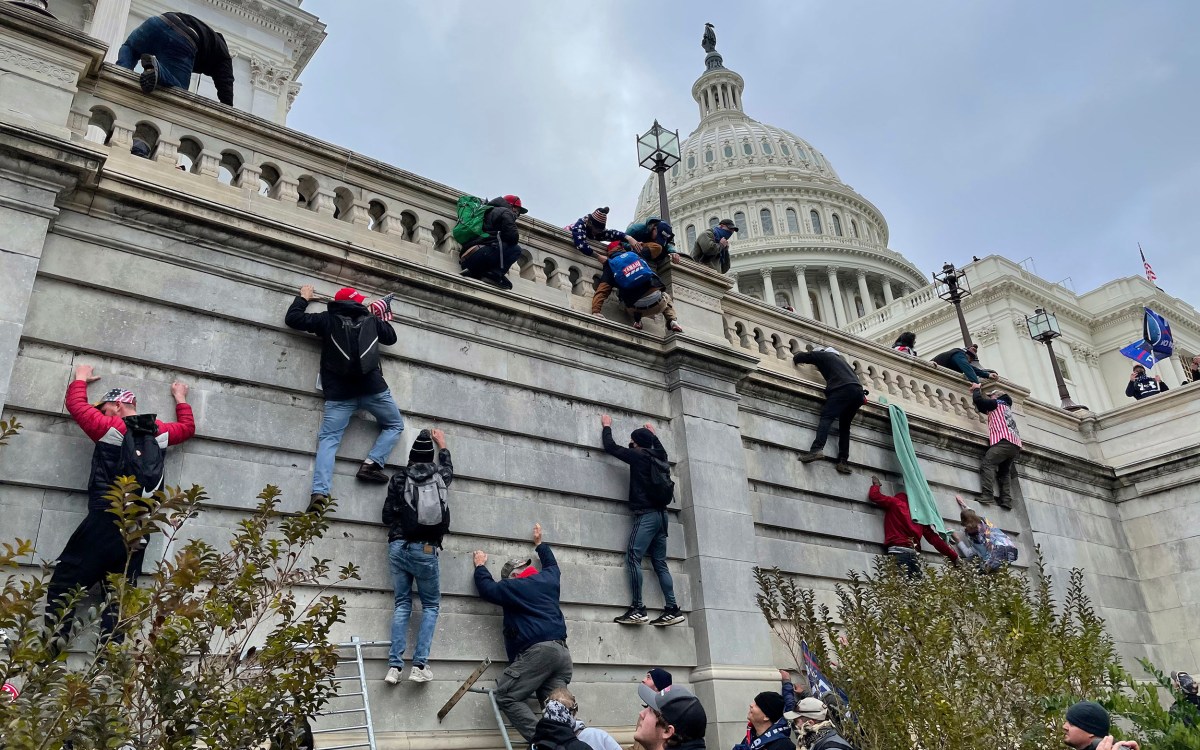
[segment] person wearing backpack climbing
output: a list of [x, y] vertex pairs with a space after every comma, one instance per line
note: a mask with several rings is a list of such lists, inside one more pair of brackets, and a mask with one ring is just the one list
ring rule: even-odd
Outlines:
[[550, 547], [542, 541], [542, 526], [536, 523], [533, 530], [533, 542], [542, 566], [540, 573], [528, 557], [511, 559], [502, 566], [500, 581], [494, 580], [486, 565], [489, 556], [480, 549], [473, 553], [475, 585], [481, 598], [503, 608], [503, 632], [508, 665], [497, 680], [494, 695], [498, 706], [527, 742], [532, 739], [537, 725], [537, 719], [526, 701], [535, 694], [540, 701], [546, 699], [551, 692], [570, 683], [573, 672], [571, 656], [566, 644], [567, 630], [560, 603], [561, 570]]
[[329, 500], [337, 450], [352, 415], [361, 409], [371, 412], [382, 430], [356, 475], [357, 480], [385, 485], [390, 479], [383, 469], [404, 428], [404, 421], [382, 374], [380, 347], [396, 343], [397, 335], [390, 322], [392, 315], [388, 305], [382, 299], [365, 306], [365, 295], [350, 287], [339, 289], [325, 312], [308, 314], [305, 309], [314, 296], [314, 286], [304, 285], [286, 313], [285, 323], [288, 327], [317, 335], [322, 343], [318, 388], [323, 391], [324, 403], [314, 467], [309, 510]]
[[610, 209], [606, 206], [596, 209], [590, 214], [579, 219], [566, 229], [571, 234], [574, 246], [577, 250], [585, 255], [594, 255], [602, 260], [607, 258], [608, 253], [595, 251], [589, 241], [625, 242], [635, 251], [641, 250], [641, 242], [627, 233], [616, 230], [606, 229], [607, 217]]
[[591, 313], [596, 317], [603, 317], [602, 310], [604, 303], [615, 288], [619, 299], [633, 319], [633, 328], [643, 330], [642, 318], [662, 314], [669, 330], [677, 333], [683, 330], [677, 321], [671, 298], [664, 283], [642, 254], [647, 254], [657, 259], [663, 251], [662, 246], [651, 241], [642, 244], [642, 253], [626, 250], [617, 250], [605, 261], [601, 277], [593, 296]]
[[850, 474], [851, 470], [848, 464], [850, 441], [850, 431], [852, 420], [865, 401], [866, 393], [854, 371], [841, 354], [831, 347], [821, 347], [808, 352], [798, 352], [793, 357], [794, 364], [810, 364], [815, 366], [826, 381], [825, 394], [825, 403], [821, 410], [815, 436], [809, 450], [800, 454], [797, 459], [803, 463], [809, 463], [823, 458], [823, 451], [834, 421], [839, 421], [839, 440], [837, 456], [836, 471], [842, 474]]
[[512, 282], [507, 279], [508, 270], [521, 256], [522, 251], [516, 218], [528, 212], [522, 205], [520, 198], [515, 195], [505, 195], [482, 204], [482, 217], [480, 222], [478, 211], [474, 211], [470, 216], [464, 215], [463, 198], [459, 202], [459, 223], [452, 232], [462, 248], [460, 256], [461, 276], [479, 280], [506, 290], [512, 289]]
[[[660, 246], [667, 255], [663, 256], [671, 263], [678, 263], [681, 256], [674, 244], [675, 238], [671, 225], [656, 217], [650, 217], [644, 221], [631, 223], [626, 230], [626, 236], [642, 243], [654, 243]], [[665, 264], [655, 264], [656, 270], [661, 270]]]
[[[606, 452], [629, 465], [628, 506], [634, 516], [626, 553], [626, 568], [631, 591], [632, 603], [626, 612], [613, 620], [618, 624], [641, 625], [648, 622], [656, 626], [669, 626], [684, 622], [685, 618], [677, 604], [667, 560], [668, 517], [666, 511], [673, 499], [674, 484], [670, 476], [670, 467], [665, 449], [650, 424], [632, 431], [628, 448], [618, 446], [612, 438], [612, 418], [608, 415], [601, 415], [602, 443]], [[664, 607], [662, 615], [652, 621], [648, 617], [642, 596], [643, 577], [641, 563], [648, 552], [663, 593]]]
[[[133, 549], [128, 548], [112, 513], [107, 494], [118, 477], [133, 476], [146, 496], [162, 488], [164, 479], [164, 455], [167, 448], [185, 442], [196, 434], [192, 408], [187, 402], [188, 386], [180, 381], [171, 384], [171, 393], [176, 405], [176, 422], [157, 421], [155, 414], [138, 414], [136, 395], [127, 389], [112, 388], [94, 404], [87, 403], [87, 386], [101, 379], [89, 365], [78, 365], [66, 392], [65, 403], [68, 412], [85, 434], [95, 442], [87, 488], [88, 513], [71, 536], [57, 561], [48, 587], [46, 616], [53, 618], [66, 603], [69, 593], [76, 588], [87, 589], [98, 583], [107, 591], [109, 574], [123, 573], [134, 583], [140, 574], [145, 550], [145, 538]], [[102, 634], [113, 634], [116, 623], [116, 609], [106, 606], [101, 619]], [[59, 636], [67, 636], [74, 619], [74, 611], [64, 611], [59, 617], [57, 631]]]
[[691, 252], [693, 259], [723, 274], [728, 272], [731, 263], [729, 251], [729, 241], [739, 229], [731, 219], [723, 219], [716, 225], [704, 231], [696, 238]]
[[421, 622], [409, 681], [421, 683], [433, 680], [428, 660], [440, 608], [440, 584], [439, 553], [450, 523], [450, 512], [447, 502], [447, 489], [453, 480], [453, 467], [443, 432], [439, 429], [421, 431], [410, 449], [408, 464], [392, 475], [382, 514], [382, 521], [389, 529], [389, 561], [394, 584], [395, 600], [388, 671], [384, 681], [392, 686], [399, 682], [403, 674], [408, 625], [412, 609], [411, 590], [415, 581], [422, 608]]

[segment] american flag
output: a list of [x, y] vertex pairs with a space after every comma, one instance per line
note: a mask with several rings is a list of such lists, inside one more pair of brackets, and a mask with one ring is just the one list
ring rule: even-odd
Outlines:
[[1139, 242], [1138, 244], [1139, 250], [1147, 279], [1153, 283], [1157, 280], [1157, 277], [1151, 266], [1147, 260]]

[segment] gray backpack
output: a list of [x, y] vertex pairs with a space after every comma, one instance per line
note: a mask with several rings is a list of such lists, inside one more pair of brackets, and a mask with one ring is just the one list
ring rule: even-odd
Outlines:
[[404, 500], [411, 510], [415, 512], [416, 522], [418, 526], [435, 528], [442, 525], [448, 513], [448, 507], [446, 503], [447, 487], [440, 473], [434, 472], [428, 479], [418, 483], [411, 476], [407, 478], [404, 491]]

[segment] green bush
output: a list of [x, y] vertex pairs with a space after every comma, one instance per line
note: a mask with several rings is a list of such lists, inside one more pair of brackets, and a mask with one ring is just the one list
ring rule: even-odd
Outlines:
[[[94, 632], [105, 601], [82, 613], [64, 644], [39, 614], [49, 580], [46, 569], [36, 576], [16, 568], [33, 550], [28, 540], [4, 545], [0, 566], [9, 571], [0, 590], [0, 628], [10, 636], [7, 649], [0, 649], [0, 679], [20, 686], [21, 696], [13, 703], [0, 701], [0, 733], [8, 750], [58, 749], [69, 739], [75, 749], [123, 747], [168, 750], [196, 747], [246, 748], [289, 731], [297, 719], [317, 712], [336, 691], [331, 679], [338, 656], [328, 637], [333, 626], [345, 618], [345, 602], [328, 591], [332, 584], [358, 578], [357, 567], [350, 563], [333, 572], [330, 560], [307, 556], [328, 527], [327, 508], [285, 518], [278, 513], [279, 491], [270, 485], [259, 495], [257, 510], [233, 529], [227, 547], [219, 548], [200, 539], [184, 539], [187, 522], [201, 511], [206, 496], [198, 486], [184, 492], [173, 488], [144, 500], [135, 482], [122, 477], [109, 495], [114, 516], [130, 549], [153, 531], [166, 535], [167, 557], [132, 587], [123, 576], [111, 575], [109, 598], [119, 609], [118, 639], [105, 639], [93, 648], [81, 643], [81, 635]], [[87, 657], [67, 659], [66, 646], [81, 644]], [[253, 659], [239, 658], [251, 643], [258, 647]], [[297, 598], [300, 586], [314, 591], [306, 602]]]

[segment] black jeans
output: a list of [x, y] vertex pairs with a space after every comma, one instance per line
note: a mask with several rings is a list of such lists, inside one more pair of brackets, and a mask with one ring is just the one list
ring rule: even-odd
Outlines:
[[839, 442], [837, 456], [838, 462], [846, 462], [849, 456], [850, 430], [852, 419], [863, 404], [863, 388], [856, 384], [849, 384], [835, 389], [827, 394], [825, 404], [820, 414], [815, 438], [810, 448], [811, 451], [818, 451], [824, 448], [834, 421], [839, 420]]
[[[123, 572], [131, 583], [135, 583], [140, 573], [145, 551], [143, 547], [129, 555], [120, 532], [116, 525], [117, 517], [107, 511], [92, 510], [79, 525], [68, 541], [53, 571], [48, 588], [47, 603], [47, 618], [55, 617], [54, 610], [61, 606], [71, 591], [78, 587], [86, 590], [99, 583], [105, 596], [108, 592], [107, 578], [110, 574]], [[117, 609], [108, 605], [102, 613], [101, 626], [103, 635], [113, 634], [117, 621]], [[62, 638], [68, 634], [74, 621], [74, 611], [64, 612], [57, 628], [57, 634]]]
[[522, 247], [518, 244], [505, 246], [502, 259], [498, 244], [493, 243], [479, 247], [464, 260], [460, 260], [460, 265], [468, 275], [478, 278], [487, 275], [499, 277], [506, 276], [510, 268], [521, 256]]
[[920, 576], [919, 555], [915, 550], [890, 547], [887, 551], [887, 555], [894, 560], [902, 572], [910, 579]]

